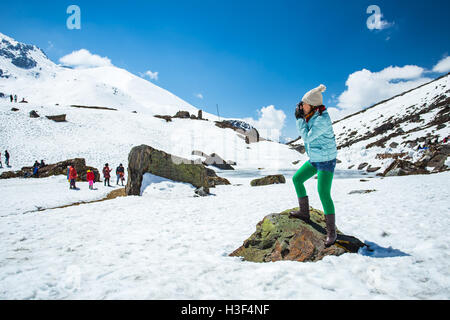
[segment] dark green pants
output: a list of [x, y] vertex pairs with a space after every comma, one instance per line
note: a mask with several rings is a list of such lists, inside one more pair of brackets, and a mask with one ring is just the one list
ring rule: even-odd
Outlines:
[[334, 172], [318, 170], [308, 161], [293, 175], [293, 180], [298, 198], [307, 196], [306, 190], [304, 186], [304, 182], [315, 175], [317, 172], [318, 178], [318, 191], [325, 215], [335, 214], [335, 210], [333, 202], [331, 196], [331, 188]]

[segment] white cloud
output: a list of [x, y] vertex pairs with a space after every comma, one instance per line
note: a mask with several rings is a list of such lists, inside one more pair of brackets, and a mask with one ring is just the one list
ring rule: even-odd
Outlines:
[[59, 60], [63, 65], [82, 69], [100, 67], [108, 66], [112, 66], [111, 60], [109, 58], [90, 53], [87, 49], [80, 49], [60, 58]]
[[445, 73], [450, 71], [450, 56], [447, 56], [439, 61], [433, 68], [432, 71], [434, 72], [441, 73]]
[[423, 76], [425, 69], [414, 65], [407, 65], [403, 67], [396, 67], [390, 66], [378, 72], [371, 72], [370, 70], [364, 69], [350, 74], [346, 82], [347, 89], [338, 97], [337, 108], [330, 108], [329, 113], [333, 120], [339, 119], [345, 116], [361, 110], [380, 101], [387, 99], [432, 80]]
[[194, 95], [196, 96], [196, 97], [200, 99], [203, 99], [204, 98], [202, 94], [200, 93]]
[[144, 76], [146, 76], [151, 80], [158, 80], [159, 73], [157, 72], [153, 72], [150, 70], [149, 70], [144, 73]]
[[282, 110], [278, 110], [272, 105], [266, 107], [262, 107], [258, 112], [259, 117], [258, 119], [248, 118], [243, 119], [243, 121], [247, 122], [253, 126], [257, 129], [261, 137], [269, 139], [273, 141], [279, 141], [283, 127], [285, 126], [285, 122], [286, 116]]

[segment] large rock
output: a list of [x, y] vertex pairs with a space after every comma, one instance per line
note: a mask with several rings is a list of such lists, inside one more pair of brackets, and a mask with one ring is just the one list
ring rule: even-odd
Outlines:
[[203, 164], [208, 166], [211, 165], [220, 169], [225, 170], [234, 170], [234, 169], [230, 164], [215, 153], [213, 153], [210, 155], [208, 155], [201, 151], [195, 150], [190, 154], [205, 157], [205, 159], [203, 162]]
[[146, 145], [141, 145], [132, 148], [129, 154], [128, 161], [128, 179], [126, 187], [126, 195], [140, 195], [142, 180], [144, 174], [149, 173], [172, 180], [182, 182], [189, 183], [198, 188], [202, 187], [207, 188], [214, 187], [217, 185], [227, 185], [231, 184], [228, 180], [217, 176], [213, 170], [205, 167], [200, 160], [193, 161], [174, 156]]
[[[86, 166], [85, 158], [76, 158], [62, 161], [54, 164], [49, 164], [43, 167], [39, 168], [39, 178], [43, 178], [52, 176], [57, 175], [67, 175], [67, 167], [73, 165], [77, 172], [78, 176], [77, 181], [86, 181], [86, 176], [87, 170], [93, 171], [97, 182], [100, 181], [100, 175], [98, 169], [90, 166]], [[21, 170], [4, 172], [4, 173], [0, 175], [0, 179], [4, 179], [20, 177], [31, 176], [33, 172], [33, 167], [32, 166], [28, 167], [22, 167]]]
[[280, 175], [272, 175], [266, 176], [262, 178], [252, 180], [250, 184], [252, 185], [250, 186], [261, 186], [265, 185], [276, 184], [285, 183], [286, 181], [285, 177], [283, 175], [279, 174]]
[[60, 114], [62, 115], [58, 115], [46, 116], [47, 119], [52, 120], [56, 122], [66, 122], [66, 114]]
[[30, 118], [36, 118], [40, 117], [38, 113], [34, 110], [30, 111], [29, 114]]
[[243, 245], [229, 255], [243, 257], [243, 260], [255, 262], [271, 262], [283, 260], [300, 261], [298, 262], [318, 261], [329, 255], [339, 256], [345, 253], [356, 253], [361, 248], [366, 245], [354, 237], [342, 234], [338, 229], [337, 231], [338, 235], [337, 242], [328, 248], [325, 248], [324, 243], [326, 236], [325, 218], [323, 212], [312, 208], [310, 209], [311, 219], [311, 223], [306, 223], [299, 219], [289, 217], [289, 213], [292, 209], [276, 214], [270, 214], [257, 224], [256, 230], [248, 239], [244, 241]]
[[396, 159], [388, 166], [382, 174], [382, 176], [388, 177], [389, 176], [400, 176], [409, 175], [422, 174], [426, 174], [430, 173], [426, 169], [411, 162], [406, 160]]
[[190, 118], [190, 113], [187, 111], [178, 111], [173, 118], [183, 118], [185, 119]]

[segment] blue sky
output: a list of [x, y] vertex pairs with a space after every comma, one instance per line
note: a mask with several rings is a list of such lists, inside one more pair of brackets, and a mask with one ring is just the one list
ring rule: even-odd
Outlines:
[[[60, 58], [82, 48], [111, 60], [113, 64], [139, 75], [147, 71], [158, 72], [158, 79], [152, 81], [194, 105], [214, 114], [218, 103], [222, 117], [254, 118], [256, 125], [262, 108], [272, 105], [285, 114], [283, 136], [296, 137], [294, 111], [295, 106], [304, 93], [322, 83], [328, 88], [324, 95], [324, 104], [330, 107], [339, 105], [343, 109], [356, 110], [392, 91], [384, 89], [401, 90], [394, 82], [404, 82], [405, 86], [412, 86], [442, 74], [447, 68], [441, 68], [439, 72], [432, 72], [433, 67], [448, 55], [450, 42], [450, 2], [446, 0], [410, 1], [258, 1], [211, 0], [161, 1], [16, 1], [3, 0], [0, 15], [0, 32], [26, 43], [32, 43], [42, 48], [53, 61], [58, 62]], [[383, 19], [387, 24], [384, 29], [369, 30], [366, 22], [370, 15], [365, 12], [370, 5], [379, 5]], [[81, 10], [81, 30], [68, 30], [66, 26], [67, 6], [77, 4]], [[366, 87], [345, 87], [351, 73], [355, 83], [368, 82]], [[390, 69], [378, 74], [390, 66], [403, 67], [407, 65], [415, 66], [420, 69]], [[390, 84], [371, 83], [374, 74]], [[349, 95], [358, 91], [356, 100], [341, 95], [347, 90]], [[371, 70], [369, 74], [356, 73], [364, 69]], [[266, 108], [268, 119], [273, 115]], [[276, 117], [267, 120], [278, 121]]]

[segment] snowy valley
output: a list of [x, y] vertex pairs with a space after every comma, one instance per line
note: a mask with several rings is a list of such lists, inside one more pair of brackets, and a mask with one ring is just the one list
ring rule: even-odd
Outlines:
[[[199, 120], [199, 109], [171, 93], [125, 70], [112, 66], [84, 69], [71, 69], [54, 63], [36, 46], [23, 44], [0, 33], [0, 151], [9, 150], [11, 166], [0, 169], [0, 175], [33, 165], [35, 160], [53, 163], [69, 159], [84, 158], [87, 164], [100, 170], [106, 162], [114, 169], [121, 162], [127, 169], [130, 150], [135, 146], [144, 144], [173, 155], [192, 160], [205, 160], [196, 150], [209, 155], [214, 153], [233, 165], [234, 170], [223, 170], [210, 166], [219, 176], [229, 180], [230, 185], [217, 185], [207, 197], [195, 197], [193, 185], [145, 174], [142, 196], [128, 196], [97, 202], [118, 188], [113, 174], [112, 188], [97, 182], [95, 190], [89, 190], [86, 182], [78, 182], [79, 191], [70, 190], [65, 176], [0, 179], [0, 191], [4, 200], [0, 215], [0, 299], [448, 299], [450, 295], [450, 264], [448, 231], [450, 207], [448, 145], [441, 141], [449, 135], [450, 74], [335, 122], [333, 126], [338, 146], [338, 164], [332, 190], [339, 229], [364, 241], [367, 246], [355, 254], [328, 256], [317, 262], [280, 261], [254, 264], [229, 255], [255, 230], [255, 225], [266, 215], [296, 207], [297, 200], [291, 175], [308, 159], [300, 139], [285, 145], [271, 140], [246, 141], [247, 131], [258, 130], [238, 119], [219, 119], [229, 121], [226, 126], [218, 124], [218, 116], [204, 112]], [[382, 174], [397, 160], [422, 166], [427, 174]], [[252, 187], [249, 181], [270, 174], [284, 174], [287, 183]], [[312, 207], [322, 210], [315, 178], [306, 182]], [[56, 122], [45, 116], [63, 115], [66, 121]], [[190, 117], [172, 117], [180, 111], [190, 112]], [[18, 94], [18, 102], [10, 102], [10, 94]], [[29, 117], [34, 110], [40, 117]], [[23, 97], [28, 103], [19, 103]]]

